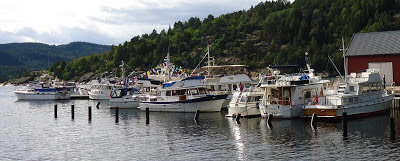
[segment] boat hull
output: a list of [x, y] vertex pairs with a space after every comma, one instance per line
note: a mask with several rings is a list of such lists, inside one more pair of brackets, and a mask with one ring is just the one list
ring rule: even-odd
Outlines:
[[303, 111], [303, 117], [311, 117], [315, 113], [318, 117], [329, 118], [337, 118], [342, 117], [342, 113], [345, 112], [347, 113], [347, 116], [354, 117], [359, 117], [371, 115], [378, 113], [380, 113], [386, 111], [390, 108], [390, 104], [391, 104], [394, 97], [394, 95], [391, 95], [380, 99], [372, 100], [367, 102], [356, 104], [338, 105], [340, 106], [330, 105], [331, 106], [325, 105], [310, 105], [304, 106]]
[[101, 93], [90, 93], [89, 91], [89, 99], [98, 100], [108, 100], [110, 99], [110, 95], [109, 94]]
[[233, 117], [239, 114], [243, 117], [253, 117], [260, 116], [260, 111], [257, 105], [259, 104], [255, 102], [254, 103], [240, 104], [242, 103], [235, 104], [237, 103], [230, 103], [228, 107], [228, 114], [224, 116], [230, 117]]
[[221, 107], [227, 96], [228, 95], [220, 95], [218, 96], [209, 96], [196, 99], [188, 100], [184, 101], [168, 102], [140, 102], [140, 109], [145, 111], [148, 107], [150, 111], [171, 112], [195, 112], [200, 109], [200, 112], [217, 112], [221, 111]]
[[29, 93], [19, 92], [15, 92], [16, 96], [17, 96], [18, 100], [65, 100], [70, 99], [70, 94], [68, 93], [60, 93], [62, 94], [56, 93], [47, 93], [43, 94]]
[[269, 104], [267, 105], [260, 104], [259, 107], [259, 109], [261, 116], [267, 118], [269, 114], [272, 114], [274, 118], [280, 118], [284, 119], [299, 118], [302, 114], [302, 105], [292, 105], [292, 107], [290, 107], [290, 105]]
[[109, 106], [110, 104], [110, 108], [116, 108], [114, 107], [123, 108], [137, 108], [139, 107], [139, 103], [136, 99], [132, 98], [129, 98], [123, 97], [121, 98], [114, 98], [110, 99]]

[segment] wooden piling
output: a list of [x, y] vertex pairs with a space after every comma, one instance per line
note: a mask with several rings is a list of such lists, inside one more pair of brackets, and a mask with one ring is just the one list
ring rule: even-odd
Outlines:
[[100, 102], [98, 102], [96, 106], [97, 109], [99, 109]]
[[71, 119], [74, 120], [74, 105], [71, 105]]
[[146, 124], [149, 124], [149, 108], [147, 106], [146, 111]]
[[92, 118], [92, 108], [90, 105], [88, 108], [88, 121], [91, 122]]
[[119, 107], [115, 107], [115, 122], [118, 123], [119, 121]]
[[199, 116], [200, 110], [196, 110], [195, 117], [194, 118], [195, 122], [198, 122], [198, 118]]
[[345, 137], [347, 137], [347, 132], [348, 134], [347, 127], [347, 112], [343, 112], [342, 115], [342, 121], [343, 135]]
[[57, 118], [57, 104], [55, 104], [54, 107], [54, 118]]

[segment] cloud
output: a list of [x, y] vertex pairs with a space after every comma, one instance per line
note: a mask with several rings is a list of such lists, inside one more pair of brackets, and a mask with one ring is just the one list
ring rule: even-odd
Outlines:
[[250, 6], [259, 4], [260, 0], [201, 0], [197, 1], [177, 0], [164, 1], [158, 0], [66, 0], [52, 1], [54, 0], [19, 0], [17, 1], [9, 1], [0, 5], [0, 43], [21, 42], [30, 41], [47, 43], [52, 44], [63, 44], [75, 41], [84, 41], [102, 44], [119, 44], [129, 40], [134, 36], [152, 32], [153, 28], [159, 31], [168, 27], [178, 21], [186, 21], [191, 17], [198, 17], [202, 19], [211, 14], [217, 17], [222, 14], [250, 8]]

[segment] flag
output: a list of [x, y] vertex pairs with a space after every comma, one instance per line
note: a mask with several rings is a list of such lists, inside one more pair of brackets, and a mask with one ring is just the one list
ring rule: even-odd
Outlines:
[[315, 90], [315, 103], [318, 104], [318, 97], [317, 90]]

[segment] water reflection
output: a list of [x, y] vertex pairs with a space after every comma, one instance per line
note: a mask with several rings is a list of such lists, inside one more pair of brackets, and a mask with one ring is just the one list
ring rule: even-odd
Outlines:
[[[108, 101], [79, 100], [59, 101], [18, 101], [10, 88], [0, 88], [4, 97], [0, 98], [2, 112], [0, 116], [0, 127], [4, 130], [0, 135], [0, 160], [67, 160], [71, 158], [82, 160], [130, 160], [134, 158], [138, 160], [208, 160], [212, 159], [219, 160], [348, 160], [397, 160], [399, 156], [400, 146], [398, 142], [400, 134], [400, 115], [398, 109], [384, 115], [348, 121], [348, 138], [343, 140], [341, 123], [332, 123], [316, 122], [316, 131], [311, 128], [309, 120], [296, 119], [290, 120], [272, 120], [273, 129], [268, 129], [266, 119], [258, 118], [240, 119], [240, 125], [233, 119], [224, 117], [227, 111], [208, 113], [200, 113], [198, 122], [194, 122], [195, 113], [176, 113], [150, 112], [150, 124], [146, 125], [145, 112], [138, 109], [119, 109], [119, 123], [115, 124], [115, 109], [108, 109]], [[389, 116], [394, 116], [396, 125], [396, 139], [394, 142], [390, 137]], [[88, 123], [87, 106], [92, 106], [93, 115], [92, 122]], [[53, 119], [53, 107], [56, 103], [59, 108], [59, 118]], [[75, 120], [70, 119], [70, 107], [73, 103], [75, 107]], [[100, 109], [95, 107], [100, 101]]]

